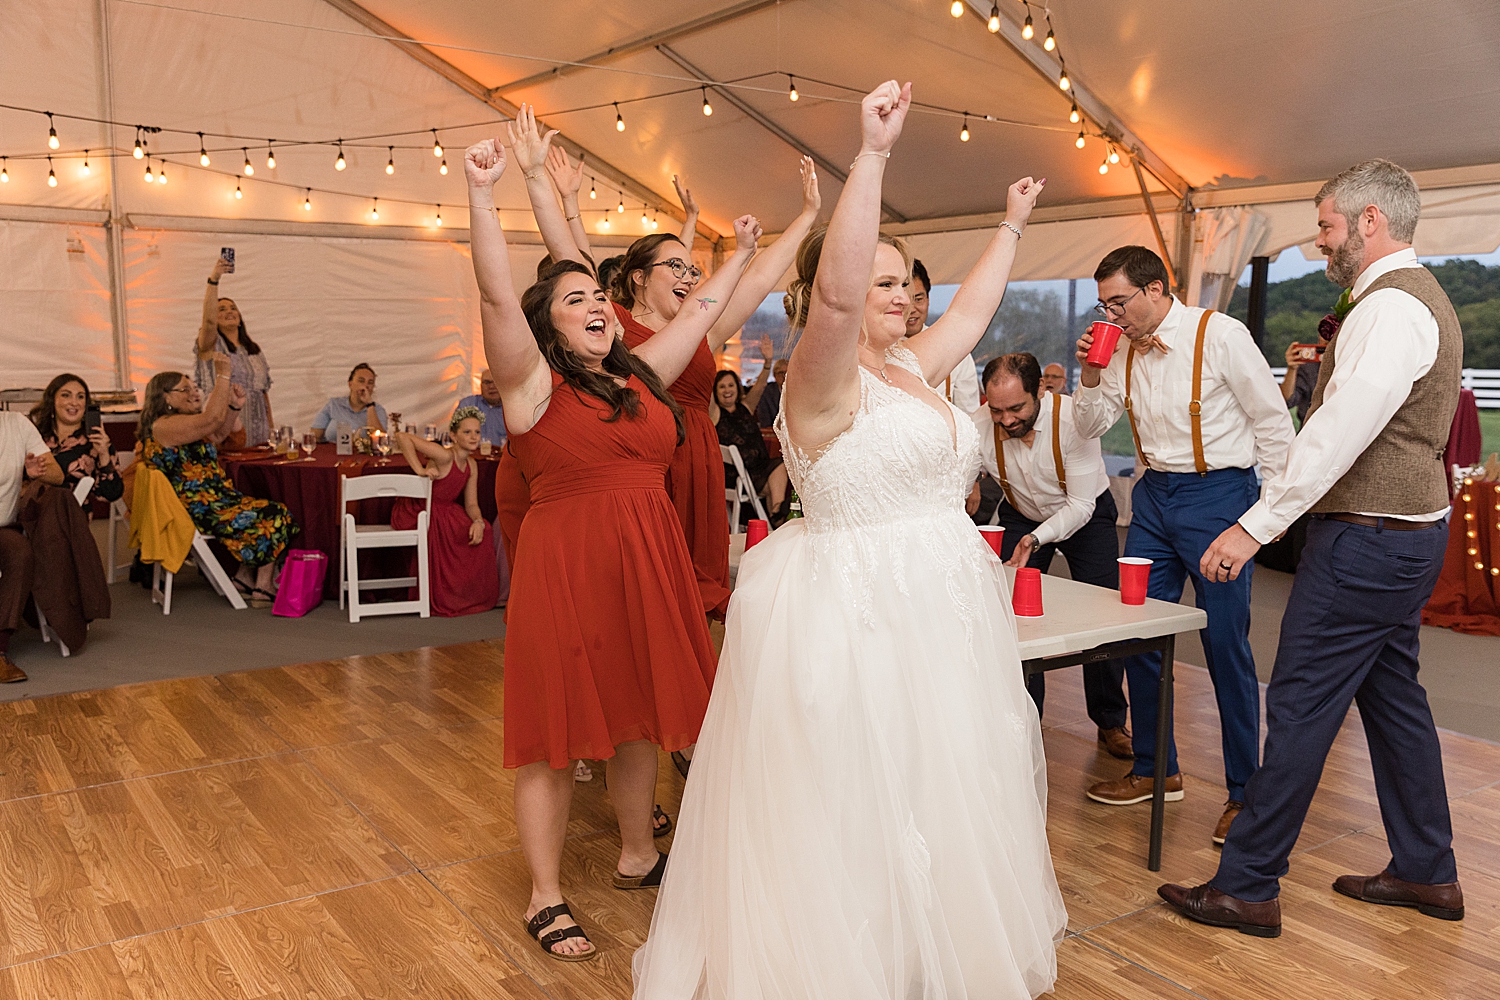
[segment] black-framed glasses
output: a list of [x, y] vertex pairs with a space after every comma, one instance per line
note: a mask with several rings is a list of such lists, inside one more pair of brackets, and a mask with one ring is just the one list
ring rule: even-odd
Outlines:
[[1094, 306], [1093, 310], [1097, 315], [1118, 318], [1124, 315], [1126, 304], [1132, 299], [1143, 292], [1144, 288], [1138, 287], [1134, 293], [1117, 302], [1106, 303], [1101, 301]]
[[187, 385], [179, 385], [172, 388], [173, 389], [166, 390], [165, 394], [178, 393], [188, 393], [192, 391], [193, 386], [189, 384]]
[[691, 265], [679, 258], [672, 258], [652, 265], [652, 267], [665, 266], [670, 268], [675, 278], [679, 280], [690, 279], [695, 282], [701, 279], [703, 274], [702, 270], [695, 265]]

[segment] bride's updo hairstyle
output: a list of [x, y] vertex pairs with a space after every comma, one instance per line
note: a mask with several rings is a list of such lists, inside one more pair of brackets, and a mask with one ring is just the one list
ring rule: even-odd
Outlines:
[[[795, 260], [796, 276], [789, 284], [782, 300], [791, 330], [800, 331], [806, 324], [813, 287], [828, 226], [824, 224], [812, 229], [799, 245]], [[912, 259], [908, 246], [898, 237], [880, 233], [878, 237], [879, 242], [894, 247], [901, 255], [906, 264], [909, 276]]]

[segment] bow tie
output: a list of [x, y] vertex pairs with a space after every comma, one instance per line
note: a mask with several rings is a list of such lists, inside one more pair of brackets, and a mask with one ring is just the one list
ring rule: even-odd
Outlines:
[[1131, 348], [1138, 353], [1146, 354], [1155, 349], [1159, 349], [1164, 355], [1169, 353], [1170, 349], [1160, 339], [1155, 333], [1139, 340], [1131, 340]]

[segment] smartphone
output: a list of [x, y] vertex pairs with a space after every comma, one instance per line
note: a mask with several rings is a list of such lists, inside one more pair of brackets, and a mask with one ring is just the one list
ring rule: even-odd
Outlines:
[[1300, 362], [1315, 362], [1320, 361], [1326, 349], [1326, 345], [1320, 344], [1299, 344], [1292, 344], [1295, 352], [1294, 357]]
[[96, 429], [102, 425], [102, 417], [100, 409], [97, 405], [89, 405], [86, 409], [84, 416], [84, 427], [88, 430]]
[[235, 270], [235, 250], [231, 247], [221, 248], [220, 256], [226, 265], [224, 273], [234, 274]]

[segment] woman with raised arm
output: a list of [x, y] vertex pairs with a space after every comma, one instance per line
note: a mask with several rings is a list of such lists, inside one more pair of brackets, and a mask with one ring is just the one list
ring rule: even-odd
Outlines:
[[736, 250], [677, 321], [633, 353], [610, 334], [608, 301], [586, 266], [562, 260], [516, 300], [505, 241], [494, 207], [493, 187], [507, 165], [500, 142], [486, 140], [466, 150], [472, 257], [481, 296], [481, 317], [487, 364], [502, 397], [510, 445], [529, 487], [531, 504], [521, 529], [507, 626], [504, 765], [516, 769], [514, 812], [533, 883], [525, 918], [528, 930], [550, 957], [571, 962], [592, 958], [596, 951], [563, 900], [559, 874], [577, 759], [608, 759], [608, 783], [623, 842], [613, 883], [619, 890], [656, 887], [666, 866], [652, 839], [658, 745], [671, 752], [696, 741], [713, 678], [714, 658], [687, 550], [664, 484], [667, 467], [682, 432], [681, 409], [664, 387], [685, 369], [754, 253], [760, 227], [749, 215], [735, 222]]
[[[724, 500], [724, 473], [717, 432], [709, 414], [716, 368], [714, 357], [774, 288], [791, 265], [799, 243], [815, 223], [822, 203], [813, 161], [805, 157], [801, 161], [802, 211], [776, 242], [758, 254], [682, 374], [668, 383], [684, 412], [685, 438], [673, 457], [668, 486], [692, 556], [705, 613], [722, 620], [729, 600], [729, 525]], [[629, 247], [609, 289], [627, 346], [634, 351], [673, 321], [688, 302], [695, 310], [708, 304], [694, 291], [702, 277], [683, 238], [669, 234], [651, 234], [636, 241]], [[541, 231], [553, 258], [583, 260], [542, 171], [555, 131], [540, 132], [529, 109], [523, 107], [512, 132], [512, 146], [524, 175]], [[684, 231], [689, 241], [698, 209], [690, 191], [673, 178], [690, 219]]]
[[742, 560], [712, 699], [682, 803], [671, 865], [657, 902], [649, 939], [633, 960], [638, 1000], [702, 1000], [749, 997], [984, 1000], [1034, 996], [1052, 988], [1066, 916], [1053, 872], [1045, 831], [1045, 769], [1038, 717], [1025, 691], [1003, 569], [964, 514], [964, 499], [980, 462], [974, 425], [927, 385], [932, 374], [950, 370], [977, 342], [1004, 291], [1016, 246], [1041, 186], [1026, 177], [1008, 191], [1007, 219], [956, 297], [952, 318], [902, 345], [908, 266], [901, 244], [878, 235], [881, 177], [909, 105], [910, 91], [891, 81], [863, 100], [862, 143], [818, 254], [804, 244], [792, 293], [804, 322], [776, 429], [805, 515], [782, 526]]

